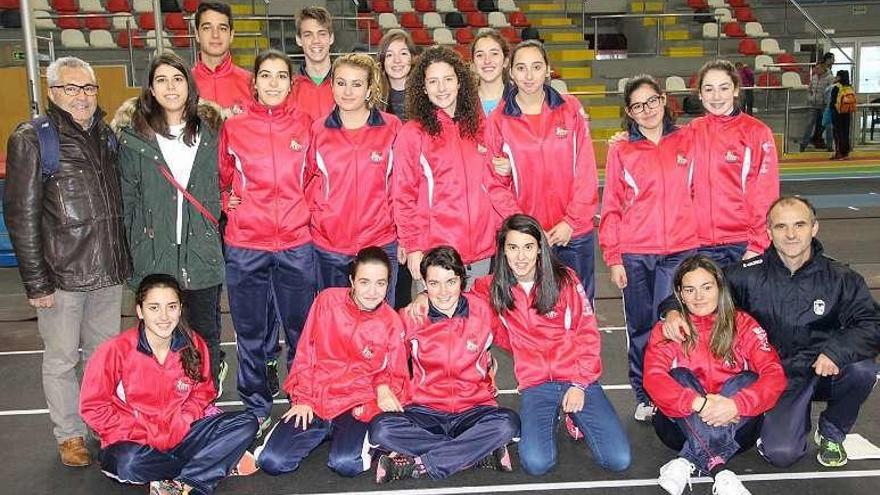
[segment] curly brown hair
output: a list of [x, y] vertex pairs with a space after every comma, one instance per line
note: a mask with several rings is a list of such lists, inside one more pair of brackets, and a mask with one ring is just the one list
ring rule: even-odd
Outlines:
[[453, 119], [459, 126], [461, 138], [475, 139], [480, 130], [482, 115], [482, 108], [479, 102], [477, 84], [475, 75], [456, 52], [446, 47], [433, 46], [422, 53], [416, 60], [407, 81], [406, 90], [406, 103], [407, 119], [419, 122], [429, 135], [435, 137], [440, 134], [441, 125], [436, 115], [437, 109], [427, 96], [425, 81], [426, 70], [431, 64], [444, 62], [451, 66], [455, 73], [459, 84], [455, 115]]

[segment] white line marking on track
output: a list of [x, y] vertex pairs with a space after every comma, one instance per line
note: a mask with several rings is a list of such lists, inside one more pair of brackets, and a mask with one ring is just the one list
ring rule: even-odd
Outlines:
[[[496, 485], [453, 487], [422, 489], [390, 490], [346, 492], [318, 493], [324, 495], [440, 495], [494, 493], [538, 492], [629, 487], [648, 487], [657, 485], [656, 477], [649, 479], [625, 479], [569, 482]], [[880, 470], [863, 470], [859, 471], [836, 471], [776, 473], [737, 475], [743, 481], [772, 481], [822, 479], [833, 479], [866, 477], [880, 477]], [[692, 483], [707, 484], [712, 482], [711, 478], [705, 477], [692, 478]]]
[[860, 208], [853, 206], [848, 206], [848, 209], [855, 211], [860, 211]]

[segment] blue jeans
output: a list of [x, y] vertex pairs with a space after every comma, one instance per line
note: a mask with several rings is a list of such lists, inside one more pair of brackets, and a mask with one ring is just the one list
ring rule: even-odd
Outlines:
[[[327, 251], [317, 247], [315, 248], [318, 271], [318, 291], [330, 287], [350, 287], [350, 269], [353, 256]], [[393, 306], [395, 302], [395, 291], [399, 264], [397, 260], [397, 241], [380, 247], [387, 253], [391, 262], [391, 271], [386, 296], [388, 303]]]
[[[565, 394], [571, 386], [571, 382], [547, 382], [523, 390], [520, 409], [521, 427], [521, 440], [518, 447], [521, 464], [526, 473], [537, 476], [543, 475], [554, 467], [557, 461], [556, 435], [562, 401]], [[608, 400], [598, 382], [594, 382], [586, 388], [584, 406], [580, 412], [570, 414], [571, 418], [584, 434], [584, 441], [599, 466], [610, 471], [621, 471], [627, 469], [631, 463], [630, 445], [626, 434], [612, 405]]]
[[713, 246], [699, 247], [696, 253], [707, 256], [717, 263], [722, 268], [728, 265], [741, 262], [747, 247], [747, 243], [734, 243], [730, 244], [724, 244]]
[[591, 231], [581, 236], [572, 238], [567, 246], [554, 246], [553, 249], [558, 258], [567, 266], [573, 269], [581, 281], [583, 287], [592, 305], [594, 298], [595, 289], [594, 278], [594, 244], [595, 230]]
[[[693, 413], [686, 417], [668, 418], [658, 411], [653, 420], [655, 431], [663, 443], [669, 447], [680, 452], [680, 456], [694, 463], [702, 472], [707, 473], [714, 467], [727, 461], [736, 454], [748, 449], [755, 444], [761, 427], [762, 416], [750, 417], [742, 417], [739, 422], [720, 427], [714, 427], [704, 423], [697, 413]], [[728, 379], [721, 388], [720, 395], [730, 397], [740, 390], [754, 383], [758, 377], [754, 372], [744, 371]], [[683, 386], [694, 390], [704, 396], [706, 391], [690, 369], [682, 368], [670, 369], [670, 375]]]
[[672, 280], [676, 269], [685, 258], [694, 254], [694, 249], [667, 255], [637, 254], [623, 254], [622, 259], [627, 278], [627, 285], [623, 290], [623, 298], [628, 340], [629, 379], [634, 393], [638, 402], [646, 403], [650, 402], [643, 385], [643, 362], [645, 349], [653, 326], [659, 320], [658, 311], [659, 304], [673, 293]]
[[305, 430], [300, 427], [295, 427], [293, 418], [288, 422], [281, 421], [274, 426], [260, 447], [255, 452], [258, 466], [267, 474], [278, 475], [294, 471], [299, 467], [302, 461], [317, 447], [326, 440], [330, 438], [330, 447], [328, 467], [342, 476], [353, 477], [369, 469], [371, 457], [367, 452], [367, 434], [369, 425], [354, 418], [348, 411], [329, 421], [316, 416]]
[[787, 467], [798, 461], [806, 452], [811, 428], [811, 401], [827, 401], [827, 407], [819, 416], [819, 433], [830, 440], [841, 443], [856, 421], [862, 405], [868, 398], [876, 382], [877, 365], [872, 358], [843, 366], [838, 375], [827, 377], [812, 376], [806, 380], [789, 380], [789, 388], [785, 390], [774, 408], [766, 413], [760, 436], [761, 441], [759, 451], [768, 462], [779, 467]]

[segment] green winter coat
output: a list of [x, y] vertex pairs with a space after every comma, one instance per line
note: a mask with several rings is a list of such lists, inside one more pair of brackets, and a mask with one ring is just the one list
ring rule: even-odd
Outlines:
[[[177, 190], [164, 176], [157, 167], [163, 167], [170, 173], [155, 137], [147, 139], [128, 126], [119, 128], [119, 164], [121, 176], [124, 216], [133, 265], [132, 287], [136, 287], [145, 276], [154, 273], [174, 274], [184, 290], [203, 289], [224, 283], [225, 266], [218, 227], [209, 220], [184, 198], [183, 205], [181, 245], [177, 245], [176, 232], [177, 204]], [[217, 132], [204, 122], [200, 127], [200, 138], [187, 189], [216, 219], [220, 219], [220, 195], [218, 186], [217, 145]]]

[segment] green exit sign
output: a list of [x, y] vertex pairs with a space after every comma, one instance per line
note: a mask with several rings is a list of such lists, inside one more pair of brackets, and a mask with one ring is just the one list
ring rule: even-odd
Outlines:
[[21, 51], [13, 51], [12, 54], [12, 58], [15, 60], [25, 60], [26, 57], [25, 52]]
[[852, 7], [852, 15], [866, 15], [867, 13], [867, 6], [865, 5], [858, 5]]

